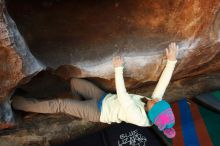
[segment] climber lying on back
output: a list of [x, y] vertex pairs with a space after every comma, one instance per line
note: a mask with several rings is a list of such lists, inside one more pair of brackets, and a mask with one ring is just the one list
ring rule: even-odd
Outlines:
[[125, 87], [123, 76], [123, 59], [120, 57], [113, 57], [113, 65], [115, 69], [115, 76], [116, 88], [117, 94], [106, 93], [92, 83], [83, 79], [72, 78], [70, 82], [72, 92], [74, 96], [82, 96], [85, 100], [68, 99], [64, 99], [60, 98], [49, 100], [43, 100], [29, 99], [19, 96], [15, 96], [13, 99], [12, 104], [15, 109], [31, 112], [44, 113], [64, 113], [68, 114], [87, 120], [95, 122], [111, 123], [114, 122], [120, 123], [122, 121], [140, 126], [146, 127], [155, 124], [159, 130], [163, 131], [165, 135], [169, 138], [173, 138], [175, 135], [175, 131], [172, 127], [174, 126], [175, 121], [174, 116], [169, 104], [165, 101], [162, 98], [167, 87], [169, 83], [176, 63], [176, 59], [178, 48], [175, 43], [171, 43], [166, 51], [167, 62], [166, 66], [152, 95], [152, 99], [140, 95], [132, 94], [128, 94]]

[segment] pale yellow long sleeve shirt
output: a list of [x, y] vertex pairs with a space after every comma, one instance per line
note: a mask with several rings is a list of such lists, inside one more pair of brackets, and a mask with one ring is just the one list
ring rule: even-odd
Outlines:
[[[119, 67], [115, 68], [115, 76], [116, 88], [117, 94], [108, 94], [104, 99], [102, 104], [102, 108], [101, 112], [100, 121], [105, 123], [109, 123], [115, 122], [119, 123], [122, 121], [129, 123], [135, 124], [135, 125], [147, 127], [152, 125], [147, 116], [144, 108], [144, 104], [141, 100], [142, 96], [134, 94], [128, 94], [126, 89], [125, 87], [123, 75], [123, 67]], [[157, 98], [161, 100], [167, 87], [169, 83], [177, 61], [169, 61], [168, 59], [166, 66], [163, 71], [160, 78], [158, 83], [152, 95], [152, 98]]]

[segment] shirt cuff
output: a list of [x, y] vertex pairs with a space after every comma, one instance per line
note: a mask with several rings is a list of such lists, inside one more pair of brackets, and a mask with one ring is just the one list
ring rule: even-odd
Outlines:
[[124, 67], [122, 66], [118, 67], [116, 67], [115, 70], [116, 72], [120, 71], [118, 72], [123, 71]]
[[170, 66], [175, 66], [177, 62], [177, 60], [173, 61], [171, 60], [167, 60], [167, 65]]

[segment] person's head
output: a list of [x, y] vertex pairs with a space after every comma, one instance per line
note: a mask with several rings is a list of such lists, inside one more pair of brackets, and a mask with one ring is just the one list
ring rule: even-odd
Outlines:
[[152, 99], [145, 97], [146, 98], [142, 98], [141, 101], [145, 103], [145, 111], [148, 112], [154, 105], [155, 104], [160, 100], [156, 99]]
[[174, 114], [173, 113], [169, 103], [168, 103], [164, 100], [159, 101], [159, 100], [152, 99], [147, 101], [145, 106], [145, 110], [147, 113], [148, 117], [152, 123], [156, 125], [157, 126], [159, 130], [163, 131], [164, 134], [169, 138], [173, 138], [175, 135], [176, 134], [174, 129], [172, 127], [174, 126], [175, 122]]

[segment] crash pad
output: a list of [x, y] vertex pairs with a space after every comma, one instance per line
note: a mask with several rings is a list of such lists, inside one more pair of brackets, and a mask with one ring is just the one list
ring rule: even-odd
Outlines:
[[167, 145], [174, 146], [220, 146], [220, 134], [219, 136], [220, 130], [220, 126], [218, 126], [220, 119], [220, 114], [217, 112], [212, 110], [205, 106], [199, 104], [187, 99], [188, 98], [183, 98], [183, 99], [177, 102], [175, 102], [171, 104], [175, 117], [175, 125], [174, 127], [176, 131], [176, 136], [172, 139], [167, 139], [154, 125], [154, 129], [159, 136], [164, 140]]
[[211, 108], [211, 109], [216, 111], [220, 113], [220, 91], [215, 91], [207, 93], [206, 93], [196, 96], [194, 99], [201, 104], [204, 104], [202, 105], [209, 107], [207, 108]]
[[110, 126], [100, 131], [87, 135], [84, 136], [74, 140], [69, 141], [59, 146], [163, 146], [165, 145], [158, 135], [149, 127], [140, 127], [132, 124], [124, 123], [125, 122], [118, 124], [113, 124]]

